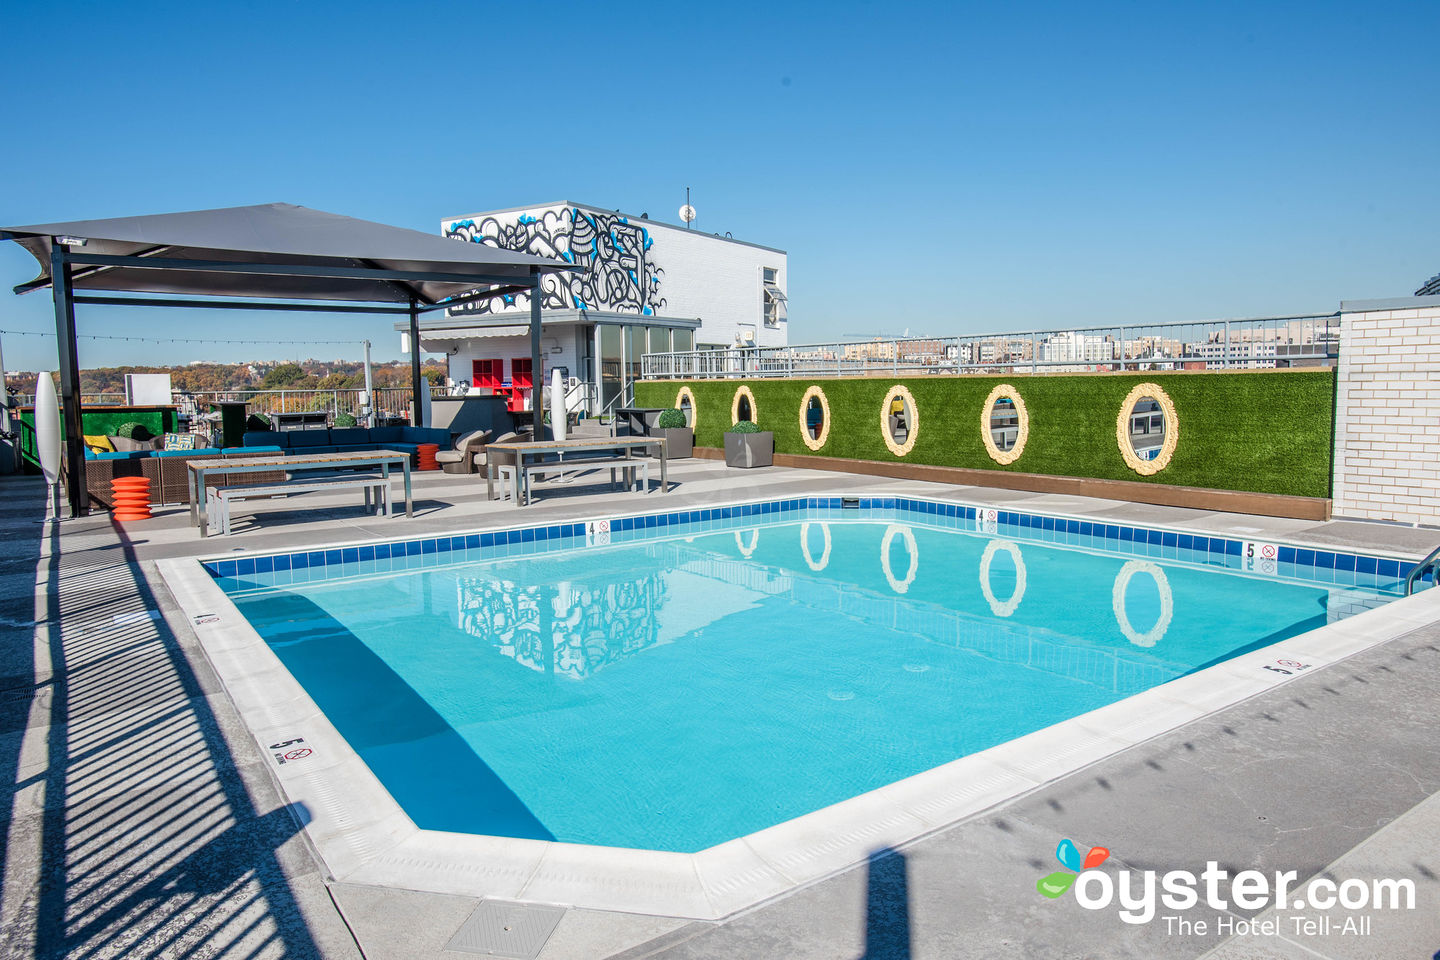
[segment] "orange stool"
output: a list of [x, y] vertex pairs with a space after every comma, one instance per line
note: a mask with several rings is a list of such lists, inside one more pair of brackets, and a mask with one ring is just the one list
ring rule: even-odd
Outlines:
[[419, 444], [417, 447], [418, 469], [422, 471], [441, 469], [435, 457], [439, 450], [439, 444]]
[[112, 480], [112, 518], [118, 521], [134, 521], [151, 519], [149, 496], [150, 479], [143, 477], [120, 477]]

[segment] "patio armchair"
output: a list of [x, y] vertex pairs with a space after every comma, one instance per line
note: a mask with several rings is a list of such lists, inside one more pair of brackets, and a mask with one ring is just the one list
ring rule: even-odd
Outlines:
[[[477, 472], [488, 463], [488, 455], [483, 444], [475, 453], [473, 460], [474, 465]], [[514, 432], [507, 432], [492, 440], [486, 440], [485, 444], [494, 443], [503, 443], [515, 440], [520, 436]]]
[[483, 456], [483, 446], [491, 437], [491, 430], [476, 430], [461, 436], [456, 442], [453, 450], [440, 451], [436, 455], [436, 460], [446, 474], [472, 474], [476, 472], [476, 454]]

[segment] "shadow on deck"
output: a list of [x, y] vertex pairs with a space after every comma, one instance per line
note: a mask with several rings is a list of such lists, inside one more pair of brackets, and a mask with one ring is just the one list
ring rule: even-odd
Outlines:
[[201, 683], [165, 622], [124, 531], [112, 528], [106, 516], [43, 525], [43, 488], [23, 481], [6, 481], [0, 489], [0, 528], [9, 547], [0, 567], [0, 615], [6, 620], [0, 766], [4, 786], [0, 808], [9, 814], [10, 830], [0, 853], [5, 885], [0, 907], [0, 954], [50, 958], [321, 956], [282, 864], [281, 847], [287, 844], [291, 871], [315, 871], [298, 839], [298, 821], [284, 805], [260, 811], [247, 792]]

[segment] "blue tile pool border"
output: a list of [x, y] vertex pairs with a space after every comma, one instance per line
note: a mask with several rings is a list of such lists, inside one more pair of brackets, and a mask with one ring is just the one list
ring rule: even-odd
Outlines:
[[[733, 527], [736, 521], [793, 521], [795, 512], [812, 521], [859, 520], [874, 522], [906, 516], [953, 529], [1063, 546], [1073, 546], [1179, 562], [1202, 562], [1235, 570], [1343, 586], [1390, 589], [1414, 568], [1414, 561], [1382, 555], [1324, 549], [1276, 541], [1253, 541], [1169, 528], [1113, 523], [1059, 515], [1008, 510], [915, 497], [799, 497], [502, 528], [409, 539], [202, 559], [202, 566], [215, 579], [265, 575], [287, 583], [323, 579], [325, 567], [346, 565], [346, 573], [387, 572], [449, 563], [458, 552], [466, 561], [511, 559], [553, 550], [647, 539], [683, 524], [700, 524], [702, 534]], [[1245, 554], [1267, 546], [1275, 548], [1274, 558], [1256, 558]]]

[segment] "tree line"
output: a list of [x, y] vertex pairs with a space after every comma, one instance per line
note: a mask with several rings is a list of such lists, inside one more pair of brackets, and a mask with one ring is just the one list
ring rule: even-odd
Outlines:
[[[81, 393], [124, 395], [125, 375], [130, 374], [161, 373], [170, 374], [172, 389], [196, 393], [204, 393], [237, 390], [261, 390], [360, 389], [364, 387], [364, 371], [362, 362], [305, 360], [298, 362], [254, 364], [231, 364], [207, 363], [176, 366], [125, 366], [94, 368], [81, 371]], [[375, 387], [409, 387], [411, 374], [409, 362], [395, 361], [387, 363], [372, 363], [372, 382]], [[11, 391], [26, 395], [34, 393], [36, 375], [32, 373], [6, 373], [6, 386]], [[421, 371], [430, 383], [436, 385], [445, 383], [446, 369], [442, 364], [424, 363]]]

